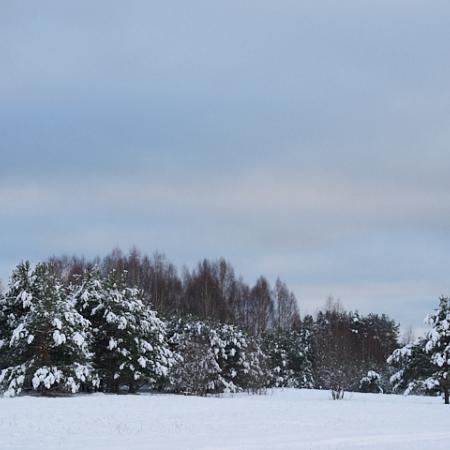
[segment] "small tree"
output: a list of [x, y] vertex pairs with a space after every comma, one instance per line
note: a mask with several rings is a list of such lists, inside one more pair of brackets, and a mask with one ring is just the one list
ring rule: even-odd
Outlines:
[[361, 392], [370, 393], [383, 393], [383, 390], [381, 386], [382, 379], [380, 374], [372, 370], [369, 370], [366, 376], [360, 379], [360, 384], [359, 388]]

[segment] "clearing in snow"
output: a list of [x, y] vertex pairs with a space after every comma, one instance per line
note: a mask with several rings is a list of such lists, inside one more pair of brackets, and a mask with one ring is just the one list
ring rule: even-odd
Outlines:
[[0, 400], [0, 449], [5, 450], [59, 450], [63, 449], [80, 450], [166, 450], [206, 450], [319, 449], [323, 450], [340, 449], [429, 449], [438, 450], [449, 449], [450, 435], [449, 423], [450, 409], [437, 397], [428, 397], [349, 393], [340, 401], [331, 401], [329, 391], [285, 389], [275, 389], [264, 395], [240, 395], [217, 397], [193, 397], [178, 395], [149, 394], [133, 395], [110, 395], [98, 394], [61, 398], [22, 397]]

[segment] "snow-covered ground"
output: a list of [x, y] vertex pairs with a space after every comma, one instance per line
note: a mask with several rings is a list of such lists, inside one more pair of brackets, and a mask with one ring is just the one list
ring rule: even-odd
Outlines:
[[271, 391], [266, 395], [242, 395], [206, 398], [149, 394], [121, 396], [100, 394], [61, 398], [24, 397], [0, 400], [0, 450], [72, 449], [77, 450], [115, 450], [172, 449], [176, 450], [295, 449], [421, 449], [450, 449], [450, 407], [443, 405], [441, 398], [363, 394], [347, 394], [347, 398], [341, 401], [332, 401], [327, 391], [285, 389]]

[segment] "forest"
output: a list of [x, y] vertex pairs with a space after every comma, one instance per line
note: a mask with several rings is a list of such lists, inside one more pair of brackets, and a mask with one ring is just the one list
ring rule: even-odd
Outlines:
[[117, 249], [104, 257], [90, 260], [74, 256], [53, 257], [33, 267], [29, 262], [19, 263], [0, 297], [0, 389], [7, 397], [29, 392], [45, 395], [63, 395], [88, 392], [134, 393], [142, 389], [186, 394], [204, 395], [246, 391], [260, 393], [271, 387], [315, 388], [331, 390], [335, 399], [343, 398], [345, 391], [384, 393], [399, 392], [434, 393], [443, 391], [448, 402], [447, 359], [443, 353], [444, 340], [448, 339], [448, 298], [441, 299], [440, 310], [430, 318], [432, 329], [429, 336], [402, 345], [399, 341], [399, 323], [383, 314], [360, 315], [357, 311], [346, 311], [339, 301], [329, 298], [318, 314], [301, 316], [297, 300], [286, 284], [278, 278], [273, 287], [263, 275], [252, 285], [247, 284], [224, 259], [200, 261], [195, 268], [179, 271], [164, 255], [157, 253], [150, 257], [134, 249], [126, 255]]

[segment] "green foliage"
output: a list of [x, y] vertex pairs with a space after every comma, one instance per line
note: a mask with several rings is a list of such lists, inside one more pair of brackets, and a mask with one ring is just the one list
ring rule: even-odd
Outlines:
[[143, 385], [154, 387], [163, 384], [172, 363], [172, 354], [168, 347], [165, 336], [166, 332], [164, 324], [150, 307], [143, 302], [142, 295], [139, 290], [127, 287], [126, 282], [126, 273], [122, 272], [112, 271], [106, 280], [101, 281], [98, 270], [94, 269], [85, 274], [80, 288], [74, 290], [74, 298], [81, 312], [93, 322], [94, 345], [94, 365], [99, 374], [101, 381], [101, 389], [110, 392], [117, 392], [125, 386], [129, 392], [134, 392]]
[[97, 380], [90, 364], [89, 342], [90, 338], [89, 329], [90, 323], [77, 312], [73, 303], [66, 301], [64, 288], [56, 276], [51, 264], [38, 264], [33, 272], [27, 262], [18, 266], [11, 279], [10, 288], [6, 293], [1, 304], [2, 317], [6, 319], [6, 355], [7, 367], [3, 368], [0, 377], [0, 387], [2, 391], [11, 396], [19, 394], [23, 390], [31, 390], [46, 394], [58, 392], [76, 393], [83, 384], [96, 384]]
[[450, 299], [444, 296], [440, 298], [438, 309], [432, 314], [427, 317], [427, 323], [431, 326], [431, 330], [427, 334], [428, 341], [425, 345], [425, 350], [430, 356], [433, 367], [433, 372], [431, 376], [424, 381], [430, 389], [437, 388], [443, 392], [446, 398], [446, 403], [449, 403], [450, 375]]
[[416, 341], [394, 351], [387, 361], [398, 370], [391, 379], [396, 390], [403, 390], [407, 394], [413, 392], [426, 392], [433, 393], [440, 390], [444, 395], [445, 402], [449, 404], [450, 376], [450, 298], [441, 296], [437, 310], [427, 317], [426, 321], [431, 327], [425, 338], [420, 338]]
[[256, 341], [234, 326], [223, 324], [215, 324], [189, 319], [174, 319], [171, 324], [170, 342], [174, 351], [179, 357], [171, 372], [172, 388], [175, 392], [203, 395], [227, 392], [238, 392], [243, 390], [257, 391], [265, 388], [264, 357]]
[[[396, 371], [391, 377], [391, 382], [395, 392], [401, 392], [407, 395], [412, 393], [417, 394], [425, 393], [430, 391], [424, 381], [429, 378], [433, 372], [432, 362], [429, 354], [425, 350], [426, 338], [418, 338], [415, 342], [409, 343], [401, 348], [395, 350], [389, 357], [387, 361]], [[435, 389], [431, 389], [433, 392]]]
[[270, 374], [270, 386], [277, 387], [311, 388], [313, 383], [310, 336], [310, 332], [305, 329], [300, 331], [293, 330], [289, 331], [281, 330], [276, 330], [266, 333], [263, 338], [263, 349], [267, 357], [267, 363]]

